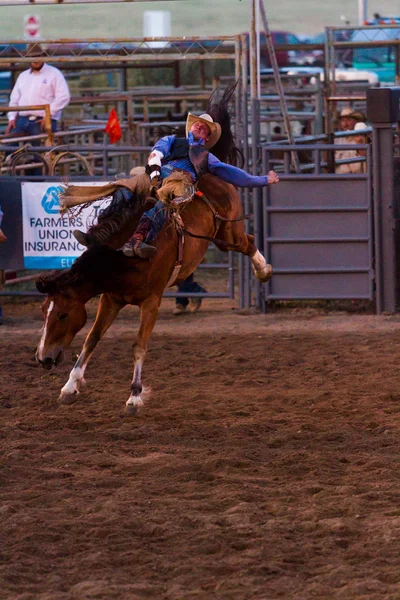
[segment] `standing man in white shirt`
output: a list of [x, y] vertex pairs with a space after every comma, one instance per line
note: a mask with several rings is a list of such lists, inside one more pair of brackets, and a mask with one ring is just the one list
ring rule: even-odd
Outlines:
[[[42, 48], [37, 44], [33, 44], [28, 50], [26, 56], [34, 59], [30, 64], [30, 68], [19, 75], [10, 97], [10, 103], [12, 107], [50, 104], [51, 126], [53, 133], [57, 128], [57, 123], [61, 117], [62, 111], [68, 104], [70, 100], [69, 88], [64, 76], [58, 69], [45, 63], [41, 59], [44, 55]], [[5, 134], [19, 134], [36, 135], [45, 130], [44, 110], [28, 110], [26, 111], [8, 113], [9, 123]]]

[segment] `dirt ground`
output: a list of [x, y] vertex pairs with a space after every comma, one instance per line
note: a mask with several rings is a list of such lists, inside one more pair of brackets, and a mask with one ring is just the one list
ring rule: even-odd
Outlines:
[[[106, 599], [208, 600], [325, 599], [400, 599], [400, 316], [327, 312], [313, 308], [281, 310], [265, 315], [236, 310], [232, 301], [209, 300], [197, 315], [171, 316], [172, 300], [164, 301], [144, 369], [144, 382], [153, 389], [139, 418], [123, 418], [131, 377], [131, 346], [137, 322], [137, 310], [126, 308], [98, 348], [87, 371], [87, 386], [73, 406], [59, 406], [56, 399], [72, 365], [71, 359], [52, 372], [42, 370], [32, 359], [42, 321], [38, 304], [2, 304], [6, 322], [0, 329], [0, 402], [2, 459], [0, 489], [0, 600], [63, 600]], [[70, 352], [78, 353], [84, 337], [79, 334]]]

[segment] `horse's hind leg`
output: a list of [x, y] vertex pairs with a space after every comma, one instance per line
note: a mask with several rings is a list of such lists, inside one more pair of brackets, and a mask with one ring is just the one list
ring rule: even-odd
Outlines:
[[126, 404], [126, 415], [132, 416], [137, 414], [138, 408], [143, 405], [142, 392], [142, 369], [148, 345], [148, 341], [156, 321], [161, 300], [160, 295], [152, 295], [143, 302], [140, 307], [140, 325], [136, 340], [133, 346], [133, 376], [131, 386], [131, 394]]
[[88, 335], [85, 341], [81, 352], [70, 374], [67, 382], [62, 389], [59, 398], [60, 404], [70, 404], [74, 402], [81, 386], [85, 383], [84, 376], [85, 370], [89, 360], [96, 346], [115, 319], [121, 309], [124, 305], [118, 304], [107, 294], [101, 295], [95, 322]]
[[[262, 282], [266, 282], [271, 278], [273, 270], [271, 265], [267, 263], [264, 257], [254, 244], [254, 236], [246, 233], [245, 234], [243, 221], [232, 223], [224, 223], [217, 234], [217, 237], [227, 243], [235, 245], [237, 247], [236, 251], [241, 253], [250, 257], [254, 274]], [[216, 243], [214, 244], [221, 250], [226, 251], [230, 249]]]

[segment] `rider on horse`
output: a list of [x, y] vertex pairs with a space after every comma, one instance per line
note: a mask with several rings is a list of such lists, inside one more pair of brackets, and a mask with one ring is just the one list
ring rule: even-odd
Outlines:
[[[217, 142], [221, 135], [221, 128], [208, 113], [197, 116], [189, 113], [186, 124], [186, 138], [180, 138], [174, 135], [165, 136], [156, 143], [149, 157], [148, 164], [146, 171], [150, 175], [151, 187], [156, 190], [160, 188], [163, 180], [175, 170], [184, 171], [187, 175], [189, 182], [195, 184], [199, 175], [208, 172], [227, 182], [239, 187], [262, 187], [279, 181], [277, 174], [271, 170], [267, 176], [252, 176], [239, 168], [220, 161], [216, 156], [208, 152]], [[143, 214], [136, 230], [128, 242], [124, 244], [122, 251], [127, 256], [138, 256], [144, 258], [152, 256], [156, 253], [156, 248], [145, 242], [152, 242], [166, 222], [168, 215], [163, 202], [158, 201], [153, 208]]]
[[[179, 137], [175, 135], [169, 135], [162, 138], [155, 144], [149, 157], [145, 172], [130, 180], [121, 180], [117, 193], [128, 200], [132, 196], [128, 186], [134, 185], [136, 194], [142, 198], [154, 195], [158, 201], [152, 208], [143, 214], [135, 231], [129, 240], [122, 248], [123, 253], [128, 257], [136, 256], [147, 258], [156, 254], [156, 248], [148, 243], [155, 239], [167, 221], [169, 212], [164, 202], [161, 202], [157, 194], [166, 178], [177, 172], [192, 187], [200, 176], [208, 172], [237, 187], [262, 187], [280, 181], [274, 170], [263, 176], [254, 176], [237, 167], [222, 160], [234, 160], [236, 149], [231, 131], [229, 112], [226, 107], [237, 85], [234, 85], [227, 89], [221, 101], [217, 103], [210, 102], [208, 112], [199, 116], [189, 113], [186, 123], [186, 137]], [[91, 227], [87, 233], [76, 230], [72, 233], [81, 245], [88, 246], [98, 242], [103, 243], [108, 234], [100, 224]], [[215, 146], [214, 154], [208, 151]]]

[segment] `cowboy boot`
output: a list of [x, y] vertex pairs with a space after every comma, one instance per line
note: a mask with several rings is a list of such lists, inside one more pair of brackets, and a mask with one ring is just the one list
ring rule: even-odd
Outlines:
[[129, 240], [122, 246], [122, 252], [128, 257], [137, 256], [141, 258], [149, 258], [155, 255], [158, 249], [144, 242], [145, 239], [151, 227], [151, 220], [147, 217], [142, 217], [135, 232]]

